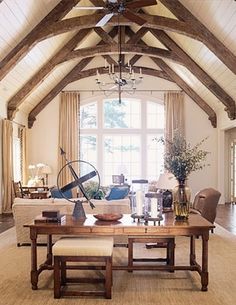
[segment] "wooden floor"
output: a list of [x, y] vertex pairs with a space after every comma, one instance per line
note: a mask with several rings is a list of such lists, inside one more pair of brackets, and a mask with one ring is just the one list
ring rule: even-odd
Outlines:
[[226, 204], [224, 205], [218, 205], [217, 210], [217, 215], [216, 220], [215, 222], [230, 232], [236, 235], [236, 204]]
[[[236, 235], [236, 205], [234, 204], [226, 204], [224, 205], [218, 205], [217, 212], [216, 223], [220, 225], [230, 232]], [[0, 215], [0, 233], [1, 233], [14, 226], [14, 222], [13, 218], [11, 214], [6, 215], [4, 214]]]

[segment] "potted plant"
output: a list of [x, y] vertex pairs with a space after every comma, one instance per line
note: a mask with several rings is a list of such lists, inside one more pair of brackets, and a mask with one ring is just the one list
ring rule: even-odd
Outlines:
[[100, 199], [100, 200], [104, 198], [105, 196], [103, 190], [101, 188], [98, 190], [97, 191], [98, 187], [98, 186], [97, 182], [93, 181], [89, 181], [84, 184], [84, 188], [89, 198], [94, 199]]

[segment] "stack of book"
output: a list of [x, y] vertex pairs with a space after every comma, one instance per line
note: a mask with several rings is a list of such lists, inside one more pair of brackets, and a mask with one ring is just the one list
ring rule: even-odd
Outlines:
[[66, 215], [64, 214], [60, 214], [60, 211], [56, 210], [57, 211], [52, 210], [48, 211], [42, 211], [42, 215], [37, 216], [34, 221], [35, 224], [40, 223], [61, 223], [59, 224], [65, 223], [66, 217]]

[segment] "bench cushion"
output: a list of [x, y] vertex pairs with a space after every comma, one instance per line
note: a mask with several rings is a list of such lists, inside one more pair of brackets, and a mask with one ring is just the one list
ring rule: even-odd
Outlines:
[[111, 237], [95, 237], [97, 238], [89, 237], [72, 237], [68, 238], [62, 238], [59, 240], [53, 245], [52, 252], [54, 256], [110, 256], [112, 255], [113, 247], [113, 238]]

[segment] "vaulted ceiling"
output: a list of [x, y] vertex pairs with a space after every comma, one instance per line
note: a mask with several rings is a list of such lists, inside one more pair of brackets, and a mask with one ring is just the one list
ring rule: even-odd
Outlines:
[[[8, 118], [13, 119], [18, 110], [27, 114], [29, 127], [32, 127], [37, 116], [69, 83], [88, 77], [95, 76], [98, 69], [101, 74], [105, 72], [104, 67], [104, 58], [110, 63], [116, 63], [118, 53], [117, 38], [118, 16], [113, 16], [104, 27], [96, 27], [97, 22], [105, 15], [98, 10], [81, 10], [75, 9], [75, 5], [92, 6], [104, 6], [104, 0], [43, 0], [39, 1], [29, 0], [3, 0], [0, 4], [0, 95], [1, 101], [7, 104]], [[144, 74], [165, 79], [178, 85], [207, 115], [213, 127], [217, 127], [217, 113], [225, 110], [230, 121], [236, 119], [236, 0], [158, 0], [156, 4], [131, 11], [145, 21], [142, 26], [138, 25], [125, 15], [120, 16], [119, 21], [122, 31], [122, 49], [124, 64], [129, 60], [138, 72], [141, 66]], [[139, 0], [125, 1], [131, 3]], [[151, 64], [147, 65], [147, 58]]]

